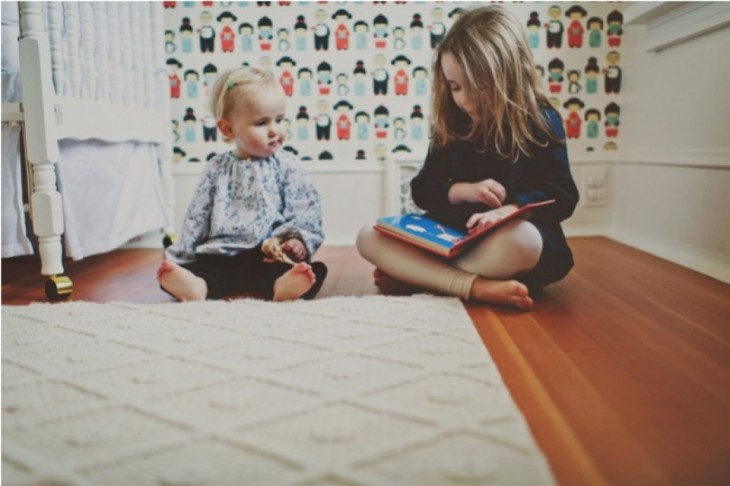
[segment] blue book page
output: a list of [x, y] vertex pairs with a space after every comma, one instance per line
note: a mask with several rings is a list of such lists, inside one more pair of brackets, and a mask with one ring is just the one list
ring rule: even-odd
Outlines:
[[460, 232], [422, 215], [412, 214], [405, 214], [405, 215], [386, 217], [378, 219], [378, 225], [388, 227], [407, 237], [409, 237], [447, 249], [451, 248], [466, 236], [466, 232]]

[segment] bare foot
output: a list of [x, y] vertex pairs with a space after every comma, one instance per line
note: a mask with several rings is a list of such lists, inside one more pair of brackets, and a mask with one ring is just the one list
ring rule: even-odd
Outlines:
[[274, 292], [273, 301], [285, 301], [298, 299], [308, 291], [316, 281], [316, 277], [310, 265], [303, 262], [296, 264], [288, 271], [277, 279], [274, 283]]
[[504, 281], [496, 280], [488, 280], [479, 277], [475, 279], [470, 292], [470, 298], [474, 300], [496, 304], [509, 305], [524, 310], [530, 310], [533, 306], [533, 300], [529, 295], [527, 287], [523, 284], [515, 280]]
[[170, 261], [163, 260], [157, 270], [157, 279], [163, 289], [181, 301], [201, 301], [206, 299], [207, 295], [207, 285], [205, 281], [188, 270]]
[[380, 293], [394, 295], [409, 295], [421, 291], [422, 289], [414, 285], [409, 284], [395, 278], [376, 267], [373, 273], [374, 284], [382, 292]]

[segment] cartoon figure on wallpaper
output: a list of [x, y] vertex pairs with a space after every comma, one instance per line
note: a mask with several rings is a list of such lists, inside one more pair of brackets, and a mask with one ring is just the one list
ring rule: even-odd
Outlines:
[[214, 51], [215, 37], [216, 33], [211, 24], [213, 19], [212, 14], [208, 11], [203, 11], [200, 15], [201, 27], [196, 31], [199, 33], [200, 51], [202, 53], [208, 52], [213, 53]]
[[186, 142], [195, 142], [196, 136], [195, 138], [197, 119], [194, 113], [194, 108], [188, 107], [185, 112], [183, 119], [184, 129], [184, 136]]
[[375, 133], [376, 139], [382, 139], [387, 138], [388, 132], [388, 127], [390, 126], [388, 121], [389, 117], [389, 110], [385, 106], [381, 105], [374, 110], [374, 121]]
[[609, 13], [606, 20], [608, 28], [607, 35], [607, 42], [610, 47], [619, 47], [621, 44], [621, 37], [623, 33], [622, 27], [623, 21], [623, 16], [621, 12], [617, 10], [614, 10]]
[[203, 137], [205, 142], [217, 142], [217, 121], [215, 117], [210, 114], [205, 114], [202, 119], [203, 133]]
[[193, 43], [192, 39], [193, 33], [193, 28], [188, 17], [183, 17], [181, 21], [181, 25], [179, 28], [180, 38], [180, 45], [182, 52], [187, 53], [191, 53]]
[[361, 59], [356, 62], [356, 66], [353, 71], [354, 85], [354, 95], [361, 96], [365, 95], [366, 87], [366, 79], [367, 72], [365, 68], [364, 63]]
[[439, 7], [434, 7], [431, 12], [431, 23], [428, 27], [430, 34], [430, 46], [434, 50], [443, 39], [446, 33], [446, 26], [444, 22], [444, 11]]
[[307, 67], [303, 67], [298, 70], [297, 77], [299, 81], [299, 91], [301, 96], [305, 97], [309, 97], [311, 94], [311, 90], [313, 74], [311, 70]]
[[285, 28], [279, 28], [277, 31], [278, 46], [278, 50], [284, 52], [288, 51], [291, 46], [289, 39], [289, 30]]
[[[157, 270], [157, 278], [162, 288], [180, 301], [192, 301], [221, 298], [230, 292], [251, 291], [262, 292], [266, 298], [281, 301], [315, 297], [325, 278], [328, 268], [321, 262], [310, 263], [312, 256], [323, 242], [320, 197], [307, 175], [283, 147], [284, 137], [282, 122], [285, 114], [286, 98], [274, 77], [256, 68], [244, 67], [223, 72], [211, 91], [211, 107], [224, 140], [234, 143], [233, 149], [216, 156], [206, 163], [183, 223], [180, 238], [165, 251], [165, 258]], [[262, 244], [273, 237], [283, 253], [295, 263], [272, 262], [264, 254]]]
[[424, 118], [421, 107], [420, 105], [414, 105], [410, 116], [411, 126], [411, 138], [414, 140], [420, 140], [424, 138], [424, 127], [423, 129]]
[[604, 88], [606, 94], [619, 94], [621, 86], [622, 71], [618, 64], [620, 61], [620, 54], [616, 51], [611, 51], [607, 54], [606, 59], [608, 66], [604, 70]]
[[387, 159], [387, 154], [388, 150], [386, 145], [382, 143], [379, 143], [375, 145], [374, 149], [374, 153], [375, 159], [379, 161], [383, 161]]
[[589, 47], [593, 48], [597, 48], [601, 47], [601, 33], [603, 29], [603, 20], [599, 17], [590, 17], [587, 22], [588, 32], [589, 30], [588, 39], [588, 43]]
[[315, 119], [316, 137], [318, 141], [330, 139], [332, 121], [329, 115], [329, 106], [326, 100], [319, 100], [317, 104], [317, 115]]
[[198, 89], [199, 75], [197, 71], [193, 69], [187, 69], [184, 74], [184, 78], [186, 89], [186, 94], [188, 98], [198, 98]]
[[549, 21], [544, 25], [547, 31], [546, 40], [546, 44], [548, 48], [561, 48], [562, 44], [562, 39], [564, 28], [562, 21], [560, 19], [562, 11], [560, 7], [556, 5], [552, 5], [548, 10]]
[[555, 58], [549, 62], [548, 67], [549, 74], [548, 77], [548, 84], [550, 93], [560, 93], [562, 90], [562, 84], [564, 80], [563, 76], [564, 68], [564, 64], [559, 58]]
[[369, 25], [365, 21], [359, 20], [354, 23], [353, 28], [355, 39], [355, 45], [356, 49], [361, 50], [367, 49], [368, 39]]
[[364, 150], [360, 149], [356, 151], [355, 160], [366, 160], [366, 154]]
[[358, 111], [355, 116], [356, 129], [357, 133], [357, 139], [363, 141], [369, 139], [369, 130], [370, 116], [367, 112], [363, 111]]
[[576, 70], [571, 70], [567, 72], [568, 83], [569, 81], [568, 88], [568, 94], [578, 94], [582, 90], [582, 86], [580, 84], [580, 71]]
[[[267, 71], [273, 75], [272, 67], [273, 63], [270, 57], [266, 55], [259, 57], [258, 63], [258, 67], [263, 70]], [[248, 65], [248, 63], [244, 63], [244, 65]]]
[[294, 77], [290, 71], [296, 66], [296, 62], [290, 56], [285, 56], [276, 61], [276, 66], [280, 68], [281, 72], [279, 79], [279, 81], [286, 96], [293, 97], [294, 87]]
[[406, 69], [411, 63], [410, 59], [404, 55], [400, 54], [391, 61], [391, 65], [394, 65], [395, 72], [393, 80], [394, 82], [394, 93], [398, 96], [404, 96], [408, 94], [408, 88], [410, 80]]
[[185, 151], [178, 147], [173, 147], [173, 162], [179, 163], [180, 161], [184, 159], [187, 154]]
[[217, 20], [223, 26], [219, 34], [222, 52], [234, 52], [235, 46], [235, 33], [232, 26], [237, 19], [237, 17], [228, 11], [224, 11], [218, 15]]
[[259, 44], [260, 51], [267, 51], [271, 50], [272, 43], [273, 39], [273, 22], [269, 17], [263, 16], [258, 20], [257, 24]]
[[425, 67], [421, 66], [417, 66], [413, 69], [412, 76], [413, 76], [414, 92], [417, 95], [421, 96], [426, 95], [428, 88], [429, 81], [428, 78], [428, 72]]
[[387, 46], [388, 28], [388, 19], [382, 14], [378, 14], [373, 20], [373, 30], [374, 44], [376, 49], [383, 49]]
[[314, 34], [314, 46], [316, 51], [324, 50], [327, 51], [329, 47], [329, 39], [330, 31], [327, 20], [328, 20], [327, 12], [323, 9], [318, 9], [314, 14], [316, 24], [313, 28]]
[[318, 157], [318, 160], [333, 160], [333, 156], [330, 152], [325, 150], [320, 153]]
[[174, 41], [175, 39], [175, 35], [174, 31], [170, 30], [165, 30], [164, 34], [165, 44], [164, 46], [166, 55], [173, 54], [177, 50], [177, 46]]
[[586, 124], [586, 134], [588, 138], [597, 138], [599, 134], [601, 115], [600, 111], [594, 108], [586, 110], [584, 117]]
[[173, 140], [173, 143], [178, 143], [181, 137], [180, 138], [179, 127], [179, 121], [176, 119], [172, 119], [171, 122], [171, 128]]
[[309, 138], [309, 127], [310, 117], [305, 106], [301, 105], [299, 108], [298, 112], [296, 116], [297, 128], [297, 136], [298, 140], [303, 141], [307, 141]]
[[332, 80], [332, 69], [331, 65], [327, 62], [323, 61], [317, 67], [317, 80], [318, 90], [320, 95], [329, 95], [331, 90]]
[[352, 123], [348, 115], [354, 106], [345, 100], [341, 100], [333, 106], [335, 111], [339, 113], [336, 123], [336, 132], [338, 140], [349, 140], [351, 135], [351, 129]]
[[305, 21], [305, 17], [299, 14], [293, 28], [295, 36], [295, 46], [298, 51], [305, 51], [307, 47], [306, 36], [307, 38], [308, 27]]
[[421, 50], [423, 47], [423, 24], [420, 14], [414, 14], [411, 22], [409, 28], [410, 26], [411, 35], [410, 40], [411, 44], [411, 48], [415, 50]]
[[393, 45], [394, 49], [398, 50], [402, 50], [406, 47], [405, 34], [405, 30], [402, 26], [398, 26], [393, 29]]
[[614, 151], [618, 149], [618, 145], [613, 141], [607, 141], [604, 145], [604, 151]]
[[203, 75], [203, 83], [207, 94], [209, 90], [217, 76], [218, 72], [218, 68], [212, 63], [208, 63], [208, 64], [204, 66], [202, 71]]
[[349, 42], [350, 32], [346, 22], [352, 18], [352, 15], [347, 11], [343, 9], [339, 9], [332, 15], [332, 19], [339, 23], [334, 32], [335, 42], [335, 48], [338, 50], [347, 50], [349, 47]]
[[565, 125], [566, 137], [569, 139], [576, 139], [580, 137], [582, 120], [579, 110], [583, 109], [585, 105], [583, 101], [576, 97], [570, 97], [562, 106], [567, 109], [569, 113], [565, 120]]
[[169, 83], [170, 89], [170, 98], [175, 99], [180, 98], [181, 85], [181, 81], [178, 75], [179, 70], [182, 68], [182, 64], [178, 60], [174, 58], [169, 58], [166, 62], [169, 71], [168, 76]]
[[406, 145], [402, 144], [399, 144], [391, 150], [392, 155], [393, 154], [403, 154], [412, 153], [411, 149]]
[[597, 93], [598, 89], [598, 76], [601, 71], [597, 63], [597, 59], [594, 57], [589, 57], [587, 64], [584, 69], [586, 77], [585, 85], [587, 93], [592, 94]]
[[606, 136], [610, 138], [614, 138], [618, 136], [619, 119], [620, 113], [620, 108], [618, 104], [614, 102], [611, 102], [605, 107], [604, 112], [606, 118], [604, 123]]
[[528, 39], [530, 47], [534, 49], [538, 48], [539, 44], [539, 34], [541, 27], [541, 23], [539, 19], [539, 14], [534, 11], [530, 12], [530, 17], [527, 22]]
[[387, 95], [388, 89], [388, 82], [390, 75], [386, 67], [387, 63], [386, 57], [382, 54], [377, 54], [374, 59], [375, 68], [372, 73], [373, 79], [373, 95]]
[[394, 135], [394, 139], [399, 141], [405, 139], [406, 135], [405, 124], [405, 119], [402, 117], [396, 117], [393, 121]]
[[247, 22], [243, 22], [238, 26], [239, 41], [241, 48], [242, 52], [251, 52], [253, 49], [253, 41], [254, 29], [253, 25]]
[[348, 84], [348, 77], [346, 73], [338, 73], [336, 77], [336, 92], [338, 96], [343, 97], [348, 95], [350, 90]]
[[587, 11], [579, 5], [573, 5], [564, 13], [571, 21], [567, 29], [567, 40], [569, 48], [578, 48], [582, 47], [584, 31], [585, 31], [581, 20], [587, 15]]
[[572, 255], [559, 223], [571, 215], [578, 201], [578, 192], [570, 172], [563, 125], [559, 113], [551, 107], [540, 87], [525, 32], [520, 22], [499, 4], [467, 10], [454, 24], [436, 50], [434, 58], [432, 104], [433, 133], [430, 149], [423, 166], [411, 182], [412, 201], [445, 224], [459, 228], [479, 228], [510, 214], [526, 203], [555, 199], [554, 203], [535, 209], [528, 219], [516, 219], [487, 236], [453, 260], [447, 260], [374, 230], [372, 224], [365, 225], [357, 236], [357, 248], [363, 256], [376, 266], [374, 277], [376, 285], [385, 293], [409, 292], [422, 289], [472, 300], [507, 305], [526, 310], [534, 307], [533, 295], [539, 289], [564, 277], [573, 265]]

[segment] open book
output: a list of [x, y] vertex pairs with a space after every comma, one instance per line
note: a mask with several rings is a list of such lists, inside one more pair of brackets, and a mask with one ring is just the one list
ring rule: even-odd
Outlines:
[[427, 214], [423, 215], [412, 213], [401, 215], [379, 218], [374, 228], [380, 232], [447, 258], [451, 258], [457, 255], [471, 244], [488, 234], [498, 227], [507, 222], [520, 217], [534, 208], [550, 204], [556, 201], [552, 199], [522, 206], [518, 210], [504, 218], [492, 224], [475, 231], [459, 230], [445, 225], [434, 219]]

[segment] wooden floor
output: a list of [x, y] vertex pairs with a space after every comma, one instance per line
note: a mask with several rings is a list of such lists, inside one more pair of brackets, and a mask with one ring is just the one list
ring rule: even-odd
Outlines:
[[[561, 485], [637, 485], [656, 484], [699, 485], [730, 484], [730, 286], [604, 238], [572, 238], [576, 267], [565, 280], [546, 289], [532, 312], [524, 313], [485, 305], [467, 304], [467, 309]], [[67, 264], [67, 273], [74, 281], [72, 300], [104, 301], [167, 302], [173, 300], [160, 290], [153, 276], [162, 252], [147, 250], [124, 250]], [[323, 248], [317, 255], [331, 270], [318, 298], [336, 295], [367, 295], [377, 293], [371, 279], [372, 267], [350, 247]], [[2, 304], [23, 304], [44, 299], [38, 261], [17, 259], [2, 261]]]

